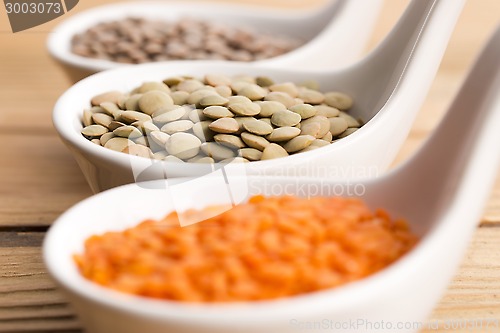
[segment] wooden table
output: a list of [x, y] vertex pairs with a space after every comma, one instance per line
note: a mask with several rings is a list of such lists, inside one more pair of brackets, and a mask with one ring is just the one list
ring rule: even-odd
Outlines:
[[[72, 205], [92, 194], [71, 155], [58, 139], [51, 123], [52, 106], [60, 94], [71, 84], [46, 53], [45, 41], [53, 26], [64, 18], [18, 34], [10, 33], [5, 10], [0, 10], [0, 262], [0, 332], [80, 332], [80, 326], [72, 311], [45, 271], [39, 250], [45, 232], [55, 218]], [[493, 192], [461, 268], [432, 315], [431, 321], [492, 319], [500, 321], [500, 181]], [[474, 58], [489, 35], [500, 21], [500, 0], [469, 0], [460, 19], [430, 93], [397, 160], [402, 161], [414, 152], [436, 125], [458, 88]], [[408, 0], [387, 0], [370, 43], [370, 48], [378, 42], [391, 27], [406, 4]], [[238, 0], [257, 3], [267, 6], [286, 6], [305, 7], [319, 4], [323, 0]], [[71, 14], [103, 2], [95, 0], [81, 1]], [[490, 330], [477, 330], [473, 332], [500, 332], [498, 328]], [[457, 328], [454, 332], [467, 332]], [[428, 329], [424, 332], [432, 332], [437, 330]]]

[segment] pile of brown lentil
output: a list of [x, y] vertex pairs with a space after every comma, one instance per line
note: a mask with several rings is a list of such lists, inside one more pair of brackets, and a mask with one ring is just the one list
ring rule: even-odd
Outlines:
[[277, 56], [297, 48], [301, 43], [297, 40], [289, 37], [272, 35], [255, 32], [249, 29], [227, 26], [212, 22], [189, 18], [185, 18], [175, 22], [156, 21], [139, 18], [126, 18], [119, 21], [113, 21], [100, 23], [80, 34], [75, 35], [72, 40], [72, 53], [85, 57], [103, 59], [121, 63], [140, 63], [171, 60], [200, 60], [205, 59], [243, 61], [253, 61]]
[[82, 134], [94, 143], [113, 150], [144, 157], [175, 162], [213, 163], [237, 160], [243, 162], [273, 159], [319, 148], [330, 144], [353, 133], [361, 126], [361, 122], [346, 113], [353, 105], [353, 99], [344, 93], [334, 91], [323, 93], [310, 86], [301, 86], [290, 82], [278, 83], [267, 77], [238, 76], [231, 78], [224, 75], [210, 74], [201, 79], [189, 77], [170, 77], [161, 82], [146, 82], [129, 93], [113, 91], [96, 96], [91, 100], [92, 108], [84, 110]]

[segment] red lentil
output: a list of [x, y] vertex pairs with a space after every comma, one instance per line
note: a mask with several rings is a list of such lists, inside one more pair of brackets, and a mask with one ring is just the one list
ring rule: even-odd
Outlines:
[[[188, 302], [229, 302], [274, 299], [331, 288], [360, 279], [378, 271], [391, 264], [412, 248], [418, 242], [404, 221], [391, 219], [385, 211], [379, 210], [373, 213], [360, 199], [332, 197], [317, 197], [309, 199], [288, 196], [278, 197], [254, 196], [248, 203], [240, 205], [220, 215], [187, 227], [180, 227], [177, 214], [173, 212], [160, 221], [147, 220], [135, 227], [121, 232], [111, 232], [87, 238], [84, 254], [75, 255], [75, 260], [83, 276], [101, 285], [124, 292], [149, 297]], [[195, 211], [189, 211], [185, 214], [200, 214]]]

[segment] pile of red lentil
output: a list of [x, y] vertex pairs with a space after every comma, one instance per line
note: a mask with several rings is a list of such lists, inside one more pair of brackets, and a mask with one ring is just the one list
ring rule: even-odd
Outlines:
[[[247, 202], [217, 216], [187, 227], [180, 227], [177, 213], [171, 213], [160, 221], [147, 220], [135, 227], [121, 232], [111, 232], [90, 237], [86, 242], [84, 253], [75, 256], [75, 260], [83, 276], [103, 286], [124, 292], [142, 296], [186, 302], [231, 302], [276, 299], [336, 287], [363, 278], [388, 266], [410, 250], [417, 243], [417, 237], [412, 234], [404, 221], [391, 219], [383, 210], [371, 211], [360, 199], [333, 197], [318, 197], [307, 199], [289, 196], [277, 197], [254, 196]], [[187, 215], [200, 214], [200, 211], [187, 211]]]

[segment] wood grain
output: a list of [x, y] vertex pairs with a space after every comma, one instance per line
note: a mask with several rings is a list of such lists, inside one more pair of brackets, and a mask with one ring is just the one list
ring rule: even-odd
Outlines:
[[[21, 33], [12, 34], [4, 11], [0, 9], [0, 108], [0, 205], [0, 333], [21, 332], [46, 332], [73, 333], [80, 332], [80, 326], [66, 300], [45, 271], [40, 253], [40, 247], [46, 228], [66, 209], [91, 194], [73, 158], [57, 137], [51, 123], [51, 111], [57, 97], [72, 84], [45, 51], [45, 42], [53, 27], [69, 16], [102, 3], [96, 0], [81, 1], [72, 12], [49, 23]], [[500, 178], [487, 205], [479, 228], [459, 271], [429, 320], [441, 322], [441, 330], [427, 329], [425, 333], [450, 331], [443, 326], [447, 319], [500, 319]], [[469, 0], [466, 5], [451, 39], [435, 80], [407, 140], [394, 164], [398, 164], [408, 159], [421, 145], [438, 124], [484, 42], [500, 22], [500, 0]], [[366, 51], [372, 50], [384, 37], [407, 5], [408, 0], [387, 0]], [[327, 0], [222, 0], [228, 2], [245, 2], [263, 6], [299, 9], [322, 5]], [[500, 332], [500, 328], [488, 330], [484, 328], [473, 332]], [[452, 332], [466, 333], [472, 330], [456, 329]], [[120, 0], [106, 0], [106, 3]]]
[[1, 164], [0, 213], [0, 226], [25, 225], [49, 225], [65, 210], [75, 203], [92, 194], [75, 162], [58, 138], [54, 135], [36, 135], [0, 134], [0, 141], [9, 142], [9, 145], [0, 145], [0, 156], [9, 158], [2, 158]]

